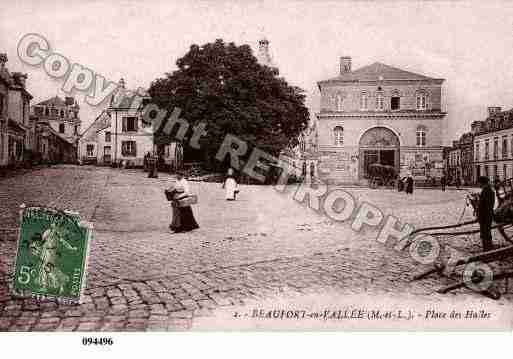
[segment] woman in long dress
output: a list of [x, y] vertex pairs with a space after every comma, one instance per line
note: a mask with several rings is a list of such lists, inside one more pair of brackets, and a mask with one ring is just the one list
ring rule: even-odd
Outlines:
[[223, 182], [223, 187], [225, 190], [225, 196], [226, 200], [230, 200], [231, 201], [236, 200], [236, 195], [238, 192], [238, 185], [233, 175], [233, 171], [231, 168], [228, 170], [227, 179], [226, 177], [224, 184]]
[[180, 207], [178, 201], [185, 198], [191, 194], [189, 186], [187, 181], [182, 174], [178, 174], [177, 181], [172, 189], [172, 196], [173, 198], [171, 202], [172, 210], [173, 214], [170, 228], [174, 233], [187, 232], [199, 228], [199, 226], [194, 217], [191, 206]]
[[413, 194], [413, 186], [414, 182], [412, 177], [413, 176], [409, 175], [406, 181], [406, 191], [404, 191], [408, 194]]

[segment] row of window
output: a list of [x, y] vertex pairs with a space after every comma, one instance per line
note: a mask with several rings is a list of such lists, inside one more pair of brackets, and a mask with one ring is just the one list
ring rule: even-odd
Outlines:
[[[492, 158], [490, 158], [490, 140], [485, 138], [484, 143], [484, 156], [481, 156], [480, 147], [480, 142], [475, 142], [475, 160], [480, 161], [482, 157], [485, 160], [495, 159], [493, 160], [499, 159], [499, 136], [493, 138], [493, 147]], [[501, 139], [502, 144], [501, 149], [501, 159], [513, 158], [513, 135], [508, 142], [508, 136], [504, 135]], [[509, 150], [508, 147], [508, 143], [510, 143]]]
[[[420, 92], [416, 94], [416, 110], [425, 110], [428, 108], [427, 103], [427, 94], [424, 92]], [[393, 94], [390, 98], [390, 110], [395, 111], [401, 109], [401, 97], [397, 94]], [[378, 92], [376, 96], [375, 106], [375, 110], [380, 111], [385, 110], [385, 98], [383, 94]], [[362, 92], [360, 96], [360, 110], [365, 111], [369, 110], [369, 97], [366, 92]], [[344, 101], [342, 95], [338, 94], [336, 97], [336, 107], [337, 111], [344, 111]]]
[[[59, 133], [64, 134], [65, 132], [65, 124], [61, 123], [60, 125], [59, 123]], [[78, 125], [75, 125], [74, 128], [74, 135], [78, 135]]]
[[499, 165], [489, 165], [477, 166], [477, 178], [482, 175], [488, 177], [494, 181], [503, 180], [513, 177], [513, 166], [506, 164], [502, 164], [502, 173], [499, 173]]
[[[121, 144], [121, 155], [127, 157], [136, 157], [137, 155], [137, 146], [136, 141], [122, 141]], [[87, 157], [95, 157], [94, 152], [94, 144], [87, 144], [86, 149], [86, 153]], [[109, 156], [110, 156], [110, 152], [111, 148], [110, 146], [105, 146], [104, 149], [104, 155]]]
[[[57, 109], [57, 108], [37, 106], [36, 108], [35, 106], [35, 114], [37, 115], [41, 115], [59, 117], [64, 118], [65, 116], [65, 110], [63, 109]], [[68, 117], [73, 118], [78, 118], [78, 111], [76, 111], [68, 110]]]
[[[416, 130], [416, 146], [419, 147], [425, 147], [427, 142], [426, 139], [426, 128], [423, 126], [418, 126]], [[337, 146], [343, 146], [344, 144], [344, 128], [341, 126], [336, 126], [333, 130], [334, 145]]]

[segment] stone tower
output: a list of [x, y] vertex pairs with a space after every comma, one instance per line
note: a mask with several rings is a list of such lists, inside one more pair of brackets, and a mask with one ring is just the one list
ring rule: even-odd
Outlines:
[[260, 64], [263, 65], [270, 67], [274, 67], [271, 56], [270, 57], [269, 46], [269, 42], [265, 37], [258, 41], [258, 51], [257, 58]]

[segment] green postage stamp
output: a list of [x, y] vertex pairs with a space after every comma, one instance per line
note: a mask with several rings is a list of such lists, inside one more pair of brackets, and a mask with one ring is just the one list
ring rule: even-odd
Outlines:
[[13, 294], [22, 297], [33, 297], [39, 299], [53, 299], [64, 304], [79, 304], [85, 286], [89, 251], [92, 238], [92, 224], [81, 222], [77, 213], [46, 208], [31, 207], [22, 209], [20, 217], [20, 229], [15, 262], [15, 268], [13, 286]]

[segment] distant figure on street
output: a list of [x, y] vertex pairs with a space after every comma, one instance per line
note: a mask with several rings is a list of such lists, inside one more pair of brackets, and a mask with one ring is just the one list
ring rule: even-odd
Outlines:
[[406, 180], [406, 188], [405, 192], [408, 194], [413, 194], [413, 186], [414, 182], [412, 176], [410, 175], [409, 174]]
[[456, 188], [459, 189], [460, 189], [461, 184], [461, 180], [459, 176], [458, 176], [455, 181]]
[[225, 189], [225, 199], [231, 201], [236, 200], [236, 196], [239, 191], [238, 189], [238, 185], [234, 177], [232, 168], [231, 167], [228, 171], [227, 176], [223, 184], [223, 188]]
[[440, 181], [441, 183], [441, 187], [442, 191], [445, 191], [446, 189], [446, 180], [445, 176], [442, 176]]
[[480, 227], [480, 235], [484, 251], [488, 251], [493, 249], [491, 229], [494, 211], [495, 195], [493, 190], [490, 184], [488, 177], [482, 176], [479, 179], [479, 184], [482, 189], [479, 199], [479, 205], [477, 213], [479, 223]]
[[172, 197], [171, 205], [172, 209], [172, 221], [169, 227], [173, 232], [178, 233], [191, 231], [200, 227], [199, 226], [194, 217], [191, 206], [180, 206], [179, 201], [184, 199], [191, 195], [191, 194], [188, 182], [185, 178], [182, 173], [178, 173], [176, 182], [170, 190]]

